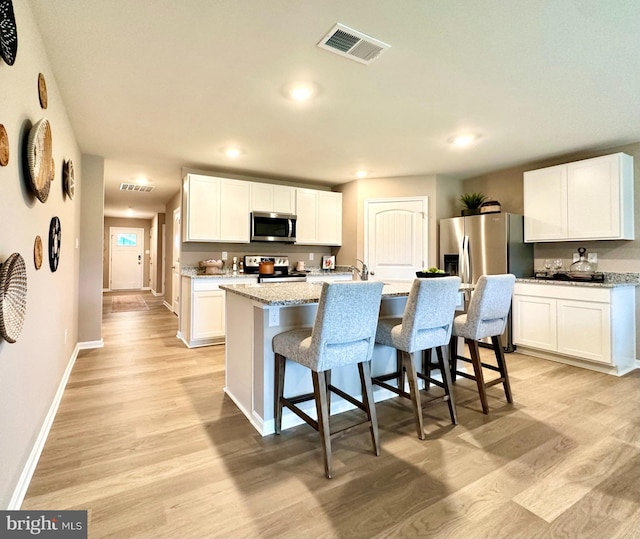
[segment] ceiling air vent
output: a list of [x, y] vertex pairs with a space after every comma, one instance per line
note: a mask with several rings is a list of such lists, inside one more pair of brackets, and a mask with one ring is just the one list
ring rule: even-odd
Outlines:
[[322, 39], [317, 46], [334, 53], [364, 64], [368, 64], [377, 58], [386, 49], [390, 48], [390, 45], [338, 23]]
[[153, 191], [153, 186], [128, 183], [120, 183], [120, 190], [124, 191], [139, 192], [143, 192], [147, 193]]

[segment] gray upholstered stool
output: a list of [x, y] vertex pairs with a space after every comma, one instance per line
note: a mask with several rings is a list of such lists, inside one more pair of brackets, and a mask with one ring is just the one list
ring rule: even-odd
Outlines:
[[[397, 352], [397, 365], [396, 372], [373, 378], [373, 383], [412, 400], [417, 432], [420, 439], [424, 439], [424, 428], [421, 399], [418, 384], [418, 377], [444, 389], [444, 396], [430, 399], [428, 403], [445, 400], [448, 404], [452, 423], [457, 424], [454, 399], [450, 389], [451, 382], [448, 362], [444, 360], [441, 347], [449, 344], [455, 310], [459, 297], [460, 277], [444, 277], [438, 278], [414, 280], [402, 318], [379, 319], [375, 342], [396, 348]], [[436, 347], [442, 381], [432, 378], [423, 361], [423, 373], [417, 372], [413, 360], [413, 354], [422, 351], [429, 351]], [[409, 375], [410, 395], [404, 391], [404, 370]], [[396, 387], [386, 382], [392, 379], [396, 379]]]
[[[505, 330], [508, 314], [510, 309], [515, 281], [515, 276], [510, 274], [483, 276], [479, 278], [469, 305], [467, 313], [457, 316], [454, 321], [453, 330], [450, 347], [450, 361], [453, 381], [460, 376], [476, 381], [483, 411], [486, 415], [489, 409], [486, 388], [501, 383], [503, 384], [507, 402], [512, 403], [512, 396], [502, 344], [500, 337]], [[478, 340], [491, 337], [493, 347], [497, 362], [497, 366], [491, 364], [483, 363], [480, 358]], [[471, 359], [458, 354], [457, 345], [458, 337], [463, 337], [469, 348]], [[473, 364], [474, 376], [457, 370], [457, 359]], [[484, 381], [483, 368], [498, 372], [501, 376], [488, 382]]]
[[[367, 413], [375, 455], [380, 455], [378, 429], [370, 373], [370, 362], [375, 341], [375, 335], [379, 312], [383, 282], [346, 282], [324, 283], [313, 327], [292, 330], [276, 335], [273, 339], [273, 348], [275, 355], [275, 430], [278, 435], [281, 430], [283, 405], [288, 408], [318, 431], [321, 437], [326, 477], [331, 478], [332, 470], [329, 420], [330, 390]], [[285, 363], [287, 358], [307, 367], [311, 370], [314, 390], [313, 394], [284, 398]], [[330, 376], [331, 369], [357, 363], [362, 389], [362, 402], [331, 385]], [[317, 422], [295, 404], [314, 399], [316, 403]]]

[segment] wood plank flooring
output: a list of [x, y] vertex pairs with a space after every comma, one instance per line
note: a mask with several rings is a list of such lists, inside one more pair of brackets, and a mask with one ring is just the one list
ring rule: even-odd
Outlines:
[[176, 337], [177, 319], [158, 298], [145, 294], [149, 311], [112, 313], [109, 296], [105, 294], [103, 326], [104, 348], [80, 353], [22, 509], [88, 509], [90, 538], [370, 538], [374, 537], [473, 538], [640, 538], [640, 372], [619, 378], [516, 354], [507, 354], [515, 404], [507, 405], [499, 385], [489, 390], [490, 416], [483, 416], [473, 382], [459, 379], [455, 387], [460, 425], [450, 426], [446, 403], [425, 409], [426, 441], [416, 438], [410, 402], [399, 398], [378, 404], [382, 456], [373, 456], [367, 426], [357, 427], [333, 438], [334, 479], [324, 479], [318, 434], [305, 424], [278, 436], [260, 437], [224, 392], [224, 346], [188, 350]]

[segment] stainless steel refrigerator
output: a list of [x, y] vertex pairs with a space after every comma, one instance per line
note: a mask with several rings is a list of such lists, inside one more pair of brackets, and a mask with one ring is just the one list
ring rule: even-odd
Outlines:
[[[533, 244], [524, 243], [523, 224], [523, 216], [506, 213], [491, 213], [440, 220], [440, 267], [451, 274], [460, 276], [463, 283], [475, 284], [480, 276], [485, 275], [511, 273], [518, 277], [529, 277], [533, 275]], [[510, 314], [506, 332], [502, 337], [503, 345], [507, 351], [513, 351], [512, 327]]]

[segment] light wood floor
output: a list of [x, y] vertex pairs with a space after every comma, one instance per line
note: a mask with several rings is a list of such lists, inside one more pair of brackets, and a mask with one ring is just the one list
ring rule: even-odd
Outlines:
[[460, 424], [452, 429], [445, 404], [427, 409], [428, 440], [417, 440], [408, 400], [393, 400], [377, 405], [383, 454], [373, 457], [367, 426], [360, 426], [334, 438], [334, 480], [324, 479], [318, 434], [305, 424], [280, 435], [261, 438], [224, 393], [224, 347], [187, 350], [176, 337], [177, 319], [157, 299], [145, 294], [149, 311], [111, 313], [109, 296], [104, 301], [104, 348], [80, 353], [22, 509], [88, 509], [90, 538], [175, 538], [252, 537], [303, 538], [331, 537], [516, 538], [636, 538], [640, 536], [640, 372], [619, 378], [515, 354], [506, 355], [516, 404], [507, 405], [498, 386], [490, 389], [490, 416], [484, 416], [469, 380], [458, 381], [456, 391]]

